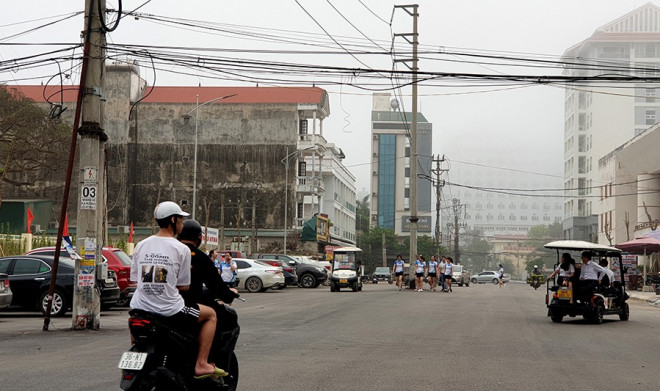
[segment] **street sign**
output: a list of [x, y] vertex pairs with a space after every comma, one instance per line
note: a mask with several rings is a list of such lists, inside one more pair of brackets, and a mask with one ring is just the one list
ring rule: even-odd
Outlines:
[[97, 210], [97, 186], [82, 186], [81, 191], [81, 197], [80, 210]]

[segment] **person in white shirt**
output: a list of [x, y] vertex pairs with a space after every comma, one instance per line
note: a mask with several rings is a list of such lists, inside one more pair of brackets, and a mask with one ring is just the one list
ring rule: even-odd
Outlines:
[[232, 260], [231, 253], [225, 253], [223, 261], [219, 263], [219, 271], [222, 279], [229, 287], [234, 288], [236, 287], [236, 282], [235, 280], [237, 272], [237, 266], [236, 262]]
[[498, 283], [498, 287], [502, 287], [504, 284], [503, 280], [504, 274], [504, 269], [502, 264], [499, 264], [499, 272]]
[[438, 270], [438, 265], [439, 265], [434, 254], [433, 256], [432, 254], [431, 259], [428, 263], [428, 268], [427, 277], [430, 288], [429, 287], [430, 291], [436, 291], [437, 280]]
[[423, 278], [426, 271], [426, 261], [422, 255], [417, 255], [417, 259], [415, 262], [415, 280], [416, 290], [419, 292], [423, 292]]
[[397, 258], [394, 263], [392, 271], [395, 275], [397, 288], [400, 292], [402, 289], [402, 281], [404, 272], [405, 264], [403, 260], [401, 255], [397, 255]]
[[599, 278], [601, 287], [606, 288], [610, 287], [613, 281], [614, 275], [613, 271], [608, 268], [608, 263], [607, 259], [603, 258], [599, 261], [599, 265], [603, 267], [605, 270], [605, 276], [601, 276], [599, 273]]
[[452, 284], [453, 264], [453, 260], [451, 257], [447, 257], [446, 260], [445, 267], [444, 271], [445, 283], [446, 288], [445, 288], [444, 292], [453, 292], [452, 289]]
[[215, 331], [217, 319], [214, 309], [206, 306], [192, 303], [187, 306], [179, 292], [188, 290], [190, 284], [191, 252], [187, 246], [177, 240], [176, 236], [183, 229], [183, 217], [189, 216], [175, 202], [167, 201], [156, 205], [154, 216], [160, 229], [157, 233], [139, 242], [134, 251], [130, 279], [137, 282], [137, 287], [130, 303], [131, 309], [149, 312], [168, 318], [172, 326], [196, 332], [199, 325], [199, 338], [198, 355], [194, 370], [196, 379], [221, 375], [224, 371], [207, 362]]
[[445, 275], [444, 273], [447, 261], [447, 256], [443, 255], [439, 264], [439, 271], [441, 283], [441, 291], [444, 292], [446, 291]]
[[560, 286], [567, 286], [571, 292], [571, 296], [570, 303], [573, 304], [573, 288], [572, 279], [575, 273], [574, 260], [569, 253], [563, 253], [561, 257], [560, 263], [555, 270], [548, 278], [551, 279], [558, 274], [557, 284]]
[[586, 298], [590, 297], [593, 293], [594, 289], [601, 283], [602, 278], [607, 274], [606, 269], [595, 262], [591, 261], [592, 253], [589, 251], [583, 251], [581, 255], [582, 264], [580, 270], [580, 281], [582, 286], [582, 290], [587, 296]]

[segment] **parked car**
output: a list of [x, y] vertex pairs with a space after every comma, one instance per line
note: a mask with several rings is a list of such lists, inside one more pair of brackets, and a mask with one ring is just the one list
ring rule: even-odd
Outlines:
[[391, 271], [389, 267], [377, 267], [373, 273], [372, 272], [371, 279], [372, 283], [376, 284], [380, 281], [385, 281], [390, 284], [392, 283], [392, 276]]
[[298, 279], [295, 269], [291, 266], [285, 264], [282, 260], [266, 259], [261, 260], [270, 265], [282, 268], [285, 280], [284, 284], [277, 287], [273, 287], [273, 289], [282, 289], [288, 286], [293, 285], [297, 285]]
[[13, 295], [10, 286], [9, 281], [8, 274], [4, 273], [0, 273], [0, 309], [5, 308], [11, 305]]
[[[495, 271], [485, 271], [475, 275], [470, 276], [470, 281], [474, 284], [480, 284], [492, 282], [494, 284], [498, 284], [499, 272]], [[504, 274], [503, 281], [505, 283], [509, 281], [509, 276], [506, 274]]]
[[238, 286], [239, 289], [244, 289], [252, 293], [265, 291], [273, 287], [284, 284], [284, 277], [282, 269], [278, 267], [270, 265], [264, 262], [256, 260], [241, 258], [234, 258], [238, 269], [237, 274], [241, 281]]
[[[104, 262], [108, 264], [108, 269], [114, 271], [119, 289], [119, 298], [115, 305], [123, 306], [128, 305], [132, 296], [137, 288], [137, 282], [130, 280], [131, 259], [123, 250], [113, 247], [107, 246], [102, 248], [102, 254]], [[25, 255], [40, 255], [55, 256], [55, 247], [42, 247], [30, 251]], [[62, 248], [60, 257], [68, 256], [66, 250]]]
[[454, 265], [452, 272], [452, 284], [458, 284], [458, 286], [469, 286], [471, 277], [462, 265]]
[[[0, 258], [0, 272], [8, 274], [13, 296], [11, 304], [36, 309], [45, 314], [47, 303], [47, 295], [49, 290], [54, 257], [39, 255], [25, 255], [21, 256], [9, 256]], [[72, 305], [75, 277], [74, 270], [75, 264], [70, 258], [61, 257], [59, 261], [57, 276], [51, 309], [51, 316], [63, 316]], [[100, 281], [101, 301], [102, 306], [116, 303], [119, 297], [119, 292], [114, 271], [108, 269], [108, 278]]]
[[272, 259], [281, 260], [295, 268], [298, 279], [299, 286], [306, 288], [315, 288], [326, 281], [328, 278], [328, 271], [323, 267], [302, 262], [286, 254], [258, 254], [258, 260]]

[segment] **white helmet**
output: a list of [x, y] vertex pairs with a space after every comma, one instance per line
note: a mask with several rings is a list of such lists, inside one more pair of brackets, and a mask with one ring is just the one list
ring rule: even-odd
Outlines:
[[536, 265], [534, 265], [534, 268], [538, 268], [538, 266]]
[[174, 202], [170, 201], [166, 201], [157, 205], [154, 211], [154, 219], [159, 220], [171, 216], [175, 215], [177, 216], [186, 217], [190, 215], [189, 213], [183, 212], [179, 205]]

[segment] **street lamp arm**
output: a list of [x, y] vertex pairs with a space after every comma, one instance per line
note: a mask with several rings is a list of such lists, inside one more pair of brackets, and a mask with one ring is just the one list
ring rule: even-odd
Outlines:
[[233, 94], [229, 95], [215, 98], [207, 101], [203, 103], [196, 105], [196, 107], [184, 115], [188, 116], [197, 110], [201, 107], [205, 105], [210, 104], [214, 102], [232, 97], [236, 96], [238, 94]]
[[296, 150], [286, 155], [281, 161], [282, 164], [286, 164], [287, 161], [293, 156], [299, 152], [317, 148], [314, 146], [303, 149], [299, 150]]

